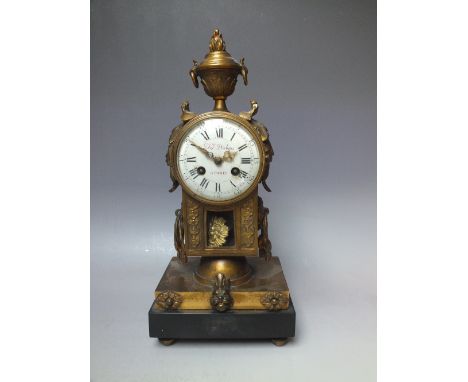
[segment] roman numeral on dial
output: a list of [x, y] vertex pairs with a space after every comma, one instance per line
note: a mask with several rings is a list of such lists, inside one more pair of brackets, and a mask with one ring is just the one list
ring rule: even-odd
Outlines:
[[234, 132], [230, 140], [231, 142], [233, 139], [236, 134], [236, 132]]
[[244, 164], [250, 164], [251, 162], [251, 158], [247, 157], [248, 158], [241, 158], [241, 163]]
[[207, 132], [205, 131], [204, 130], [201, 134], [205, 140], [209, 140], [210, 138]]
[[196, 162], [196, 157], [190, 157], [186, 158], [186, 161], [189, 162]]
[[243, 145], [239, 147], [238, 146], [238, 151], [242, 151], [243, 149], [247, 148], [247, 145], [245, 144]]
[[220, 183], [216, 183], [215, 186], [216, 193], [217, 192], [221, 192], [221, 187]]
[[209, 183], [211, 183], [205, 178], [203, 178], [200, 184], [200, 186], [205, 187], [205, 189], [207, 188]]
[[248, 173], [246, 171], [240, 170], [240, 174], [239, 174], [242, 178], [246, 178], [248, 175]]
[[199, 175], [196, 168], [192, 169], [189, 172], [189, 174], [194, 178], [192, 179], [196, 179]]
[[219, 138], [223, 138], [223, 128], [216, 128], [216, 136]]

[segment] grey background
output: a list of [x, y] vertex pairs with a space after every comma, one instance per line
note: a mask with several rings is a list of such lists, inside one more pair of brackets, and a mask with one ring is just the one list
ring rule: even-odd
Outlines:
[[[91, 137], [92, 180], [91, 317], [91, 380], [96, 381], [321, 381], [373, 381], [376, 377], [376, 5], [373, 1], [107, 1], [91, 1]], [[227, 50], [236, 58], [245, 57], [249, 72], [249, 87], [240, 82], [227, 104], [232, 112], [247, 111], [249, 99], [256, 98], [261, 106], [257, 118], [268, 126], [275, 152], [269, 179], [273, 193], [260, 192], [270, 210], [270, 228], [274, 255], [280, 256], [297, 311], [297, 337], [286, 346], [279, 349], [268, 342], [179, 342], [171, 347], [163, 347], [148, 337], [147, 312], [152, 302], [152, 293], [174, 251], [172, 244], [174, 211], [180, 203], [180, 190], [169, 195], [170, 181], [164, 159], [169, 133], [178, 122], [180, 102], [189, 98], [193, 112], [203, 112], [212, 109], [212, 102], [201, 89], [194, 89], [188, 74], [193, 58], [200, 60], [207, 51], [210, 36], [214, 27], [220, 27], [227, 44]]]

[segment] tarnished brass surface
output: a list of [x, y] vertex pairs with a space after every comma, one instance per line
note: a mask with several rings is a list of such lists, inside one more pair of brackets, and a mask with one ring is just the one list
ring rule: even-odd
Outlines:
[[159, 339], [159, 341], [162, 345], [166, 346], [170, 346], [170, 345], [174, 344], [175, 340], [176, 339]]
[[[227, 324], [212, 324], [230, 331], [232, 326], [231, 316], [249, 316], [250, 312], [219, 314], [212, 309], [222, 313], [228, 310], [255, 310], [254, 317], [271, 316], [278, 320], [278, 327], [284, 328], [283, 317], [288, 317], [289, 325], [293, 325], [295, 317], [294, 307], [290, 303], [289, 291], [279, 259], [271, 256], [271, 244], [268, 234], [268, 208], [264, 207], [262, 199], [258, 195], [258, 186], [261, 182], [267, 192], [271, 191], [266, 182], [269, 174], [269, 167], [274, 154], [267, 128], [253, 117], [259, 112], [257, 100], [250, 100], [250, 110], [235, 114], [228, 111], [225, 100], [234, 92], [238, 76], [242, 76], [244, 84], [248, 85], [248, 71], [243, 58], [237, 61], [226, 51], [226, 43], [217, 28], [211, 38], [208, 52], [200, 63], [194, 60], [189, 74], [195, 87], [202, 83], [205, 93], [214, 99], [213, 111], [200, 114], [192, 112], [188, 101], [181, 103], [180, 124], [173, 128], [169, 140], [166, 162], [170, 169], [171, 193], [181, 184], [182, 192], [182, 207], [176, 210], [176, 217], [174, 225], [174, 240], [177, 256], [172, 258], [155, 291], [155, 301], [151, 310], [157, 309], [156, 315], [165, 317], [166, 323], [183, 316], [190, 317], [190, 323], [175, 328], [178, 333], [183, 327], [190, 327], [191, 320], [200, 314], [223, 319]], [[178, 155], [182, 142], [190, 143], [188, 134], [209, 119], [226, 119], [241, 125], [252, 137], [250, 144], [255, 144], [259, 150], [258, 156], [259, 168], [256, 177], [246, 190], [234, 194], [230, 200], [208, 199], [188, 187], [179, 171], [178, 161], [185, 160]], [[228, 148], [226, 144], [224, 154], [211, 155], [212, 159], [216, 165], [226, 162], [235, 162], [234, 157], [244, 148]], [[276, 331], [271, 335], [267, 332], [268, 336], [277, 346], [282, 346], [288, 339], [274, 337], [287, 335], [294, 332], [293, 326], [291, 331]], [[164, 346], [174, 343], [172, 337], [179, 338], [177, 333], [170, 335], [167, 330], [159, 340]], [[255, 319], [257, 326], [250, 327], [257, 336], [259, 329], [269, 326]], [[204, 153], [210, 154], [209, 150], [194, 141], [190, 142]], [[205, 174], [205, 168], [200, 165], [195, 170], [201, 174]], [[222, 138], [222, 134], [217, 132], [217, 138]], [[246, 159], [242, 164], [252, 163]], [[150, 315], [150, 334], [152, 329]]]
[[287, 306], [289, 302], [289, 298], [286, 298], [282, 293], [277, 291], [272, 291], [274, 292], [269, 292], [262, 296], [261, 301], [261, 302], [268, 310], [273, 311], [277, 311], [282, 309], [286, 306]]
[[190, 111], [189, 101], [184, 101], [181, 105], [182, 114], [181, 114], [180, 118], [183, 123], [184, 123], [195, 117], [197, 114], [194, 113]]
[[249, 111], [245, 112], [241, 112], [240, 111], [239, 116], [249, 121], [253, 118], [253, 117], [258, 111], [258, 104], [256, 100], [250, 100], [251, 108]]
[[158, 307], [164, 310], [177, 310], [183, 300], [182, 296], [179, 294], [169, 290], [167, 291], [163, 291], [156, 296], [156, 303]]
[[240, 239], [242, 247], [254, 247], [256, 243], [258, 236], [258, 231], [257, 222], [255, 219], [255, 205], [253, 197], [245, 200], [241, 205], [240, 210], [240, 223], [241, 227], [240, 232]]
[[[200, 63], [194, 60], [189, 74], [196, 88], [201, 81], [205, 91], [215, 102], [213, 111], [201, 114], [191, 113], [188, 101], [184, 101], [181, 106], [181, 123], [173, 129], [170, 137], [166, 161], [169, 166], [172, 185], [170, 191], [174, 191], [180, 183], [182, 187], [182, 208], [176, 212], [176, 221], [174, 227], [174, 240], [180, 263], [171, 262], [156, 292], [164, 290], [174, 290], [184, 298], [179, 309], [210, 309], [211, 286], [217, 273], [222, 273], [231, 281], [234, 304], [233, 309], [268, 309], [278, 306], [269, 302], [267, 294], [276, 291], [288, 299], [289, 293], [278, 258], [274, 258], [269, 263], [255, 257], [259, 255], [268, 261], [271, 257], [271, 243], [268, 236], [268, 210], [258, 196], [258, 184], [262, 183], [266, 190], [270, 191], [266, 181], [274, 152], [270, 142], [267, 128], [254, 118], [258, 110], [258, 103], [254, 100], [250, 100], [250, 110], [236, 115], [227, 111], [225, 99], [234, 92], [238, 75], [242, 76], [246, 86], [248, 82], [248, 71], [243, 58], [237, 62], [226, 50], [226, 44], [219, 30], [215, 30], [210, 41], [209, 52]], [[260, 168], [256, 178], [249, 189], [231, 200], [217, 201], [206, 199], [194, 193], [186, 186], [177, 166], [179, 146], [190, 130], [201, 122], [213, 118], [225, 118], [241, 124], [251, 134], [259, 149]], [[233, 217], [233, 226], [229, 225], [229, 230], [233, 235], [233, 244], [226, 245], [226, 227], [220, 219], [211, 222], [207, 219], [214, 212], [230, 211]], [[193, 256], [203, 256], [200, 264]], [[245, 257], [249, 256], [250, 266]]]
[[[237, 286], [231, 285], [231, 295], [234, 301], [233, 305], [230, 309], [254, 309], [267, 310], [269, 309], [260, 302], [263, 296], [274, 291], [280, 292], [288, 301], [282, 308], [286, 310], [289, 305], [289, 291], [278, 257], [274, 256], [269, 263], [260, 258], [249, 258], [248, 263], [252, 269], [253, 275], [248, 281]], [[173, 257], [168, 266], [155, 292], [156, 296], [164, 291], [171, 290], [181, 295], [183, 300], [178, 309], [180, 310], [201, 309], [212, 309], [210, 302], [212, 294], [212, 286], [199, 283], [195, 278], [194, 273], [196, 272], [199, 262], [198, 258], [189, 258], [187, 264], [182, 264], [178, 262], [176, 257]]]
[[218, 29], [215, 29], [211, 38], [209, 46], [209, 50], [204, 59], [200, 64], [195, 60], [193, 60], [193, 65], [189, 73], [195, 88], [199, 86], [198, 77], [200, 80], [206, 93], [215, 100], [214, 110], [228, 111], [224, 100], [233, 93], [237, 82], [237, 78], [239, 74], [243, 77], [245, 86], [248, 82], [248, 70], [244, 63], [244, 57], [238, 63], [226, 50], [226, 45], [221, 34]]
[[216, 276], [210, 301], [211, 306], [218, 312], [224, 312], [230, 309], [233, 304], [233, 299], [230, 293], [231, 288], [231, 284], [229, 279], [222, 273], [218, 273]]
[[[182, 193], [183, 216], [188, 216], [184, 220], [184, 232], [186, 232], [186, 237], [184, 247], [184, 252], [186, 256], [207, 256], [211, 257], [218, 256], [226, 257], [243, 256], [259, 256], [258, 243], [258, 204], [257, 187], [253, 192], [245, 198], [236, 203], [230, 203], [222, 205], [210, 205], [193, 198], [184, 191]], [[235, 244], [232, 246], [210, 247], [209, 242], [209, 223], [208, 212], [233, 211], [234, 221], [234, 226], [229, 228], [234, 230]]]
[[268, 220], [269, 208], [264, 207], [262, 198], [258, 196], [258, 228], [260, 229], [261, 233], [258, 239], [259, 253], [260, 257], [264, 257], [267, 262], [271, 259], [271, 251], [272, 247], [271, 243], [269, 239], [268, 230]]
[[267, 129], [265, 125], [254, 119], [251, 119], [251, 123], [255, 128], [256, 132], [263, 144], [264, 154], [264, 159], [265, 163], [262, 174], [261, 182], [264, 187], [266, 191], [271, 192], [271, 190], [268, 186], [266, 182], [269, 174], [269, 167], [273, 157], [274, 153], [273, 148], [270, 142], [269, 138], [269, 134]]
[[199, 282], [205, 285], [212, 285], [216, 276], [221, 273], [225, 275], [230, 281], [232, 286], [237, 286], [249, 280], [252, 275], [252, 269], [249, 265], [245, 257], [202, 257], [200, 262], [194, 273], [195, 279]]
[[287, 343], [289, 339], [287, 338], [274, 338], [276, 339], [272, 339], [273, 344], [279, 347], [283, 346]]
[[183, 214], [181, 209], [177, 209], [175, 212], [176, 217], [174, 225], [174, 245], [177, 252], [177, 255], [180, 261], [184, 263], [187, 261], [187, 257], [185, 253], [184, 243], [185, 239], [183, 219]]
[[203, 221], [201, 214], [201, 209], [199, 203], [194, 202], [193, 200], [189, 199], [187, 202], [187, 213], [184, 215], [188, 216], [187, 222], [188, 230], [188, 242], [191, 248], [199, 248], [201, 243], [201, 236], [203, 231], [202, 227]]

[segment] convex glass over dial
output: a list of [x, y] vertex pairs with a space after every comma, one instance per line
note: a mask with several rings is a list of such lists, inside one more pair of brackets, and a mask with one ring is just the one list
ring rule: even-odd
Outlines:
[[178, 148], [177, 157], [179, 176], [188, 189], [198, 196], [213, 201], [225, 201], [233, 199], [248, 191], [256, 180], [260, 169], [260, 151], [256, 141], [248, 130], [241, 124], [228, 118], [214, 117], [197, 122], [192, 126], [181, 140]]

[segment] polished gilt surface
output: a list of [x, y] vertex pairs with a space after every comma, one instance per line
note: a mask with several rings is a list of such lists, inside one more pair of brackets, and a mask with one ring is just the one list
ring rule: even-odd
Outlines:
[[226, 221], [223, 217], [215, 216], [210, 220], [209, 226], [209, 241], [208, 246], [215, 248], [220, 247], [225, 244], [227, 237], [229, 233], [229, 228]]
[[235, 257], [230, 256], [228, 257], [218, 257], [214, 258], [206, 257], [202, 257], [198, 265], [194, 270], [194, 276], [196, 281], [201, 284], [209, 286], [213, 284], [213, 275], [222, 274], [229, 279], [232, 286], [238, 286], [249, 281], [253, 274], [253, 270], [244, 256], [239, 256]]

